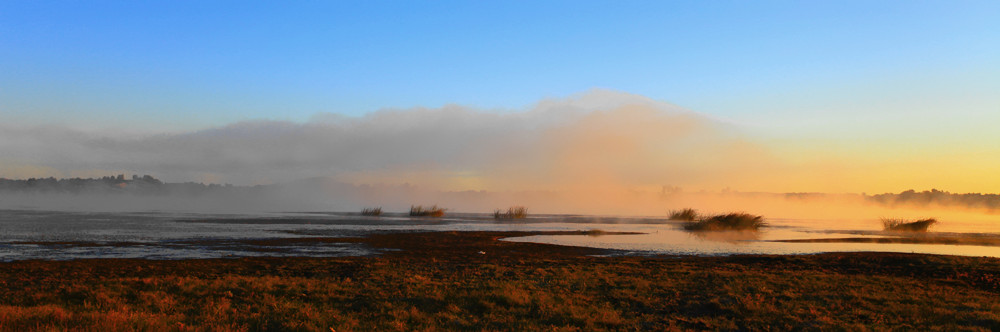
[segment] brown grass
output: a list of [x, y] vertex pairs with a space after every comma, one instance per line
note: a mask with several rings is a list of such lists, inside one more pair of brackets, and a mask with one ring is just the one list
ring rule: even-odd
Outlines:
[[437, 205], [433, 205], [433, 206], [426, 208], [422, 206], [411, 206], [410, 210], [409, 215], [415, 217], [440, 217], [444, 216], [446, 209], [438, 208]]
[[260, 258], [160, 261], [105, 259], [52, 262], [26, 261], [0, 264], [0, 330], [21, 331], [48, 330], [155, 331], [252, 330], [347, 331], [472, 330], [1000, 330], [1000, 259], [903, 254], [846, 253], [796, 256], [667, 257], [591, 257], [602, 250], [498, 241], [497, 237], [531, 235], [526, 233], [449, 233], [382, 234], [363, 239], [333, 239], [366, 243], [370, 247], [402, 249], [376, 257], [336, 258]]

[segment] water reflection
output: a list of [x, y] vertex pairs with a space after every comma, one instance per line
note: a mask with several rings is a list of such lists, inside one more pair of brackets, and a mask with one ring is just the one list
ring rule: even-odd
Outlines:
[[691, 234], [703, 240], [710, 241], [726, 242], [729, 243], [737, 244], [748, 241], [755, 241], [760, 239], [761, 237], [760, 231], [701, 231], [699, 232], [688, 232]]

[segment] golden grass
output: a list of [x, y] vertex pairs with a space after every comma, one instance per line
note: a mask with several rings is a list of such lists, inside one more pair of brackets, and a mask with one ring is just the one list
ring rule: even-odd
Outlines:
[[504, 211], [500, 209], [496, 209], [494, 212], [494, 218], [498, 220], [521, 219], [526, 218], [528, 214], [526, 207], [520, 206], [513, 206]]
[[437, 205], [433, 205], [433, 206], [426, 208], [422, 206], [411, 206], [410, 210], [409, 215], [415, 217], [440, 217], [444, 216], [446, 209], [438, 208]]

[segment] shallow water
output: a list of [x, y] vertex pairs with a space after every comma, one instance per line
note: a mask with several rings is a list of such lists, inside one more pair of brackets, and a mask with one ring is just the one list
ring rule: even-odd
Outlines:
[[[534, 242], [616, 249], [635, 254], [720, 255], [733, 254], [800, 254], [847, 251], [878, 251], [1000, 257], [1000, 247], [965, 245], [852, 243], [794, 243], [770, 242], [774, 240], [894, 236], [874, 231], [867, 221], [848, 222], [833, 220], [769, 220], [770, 226], [757, 233], [724, 232], [695, 234], [682, 230], [679, 223], [660, 217], [619, 217], [564, 215], [537, 215], [514, 222], [496, 222], [488, 214], [452, 214], [444, 218], [423, 219], [391, 214], [380, 217], [365, 217], [341, 213], [304, 213], [296, 212], [244, 215], [229, 214], [145, 213], [91, 213], [26, 210], [2, 210], [0, 214], [0, 261], [35, 259], [59, 260], [93, 258], [183, 259], [259, 256], [305, 256], [320, 257], [365, 255], [378, 253], [360, 244], [299, 241], [282, 241], [323, 237], [353, 237], [382, 232], [437, 231], [576, 231], [598, 229], [608, 232], [637, 232], [643, 234], [590, 236], [582, 235], [533, 236], [505, 239], [509, 241]], [[976, 236], [1000, 237], [998, 233], [980, 234]], [[967, 229], [975, 229], [974, 225], [961, 225]]]

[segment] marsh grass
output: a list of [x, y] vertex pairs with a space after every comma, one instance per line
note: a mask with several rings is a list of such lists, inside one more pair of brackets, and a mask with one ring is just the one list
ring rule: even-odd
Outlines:
[[596, 237], [609, 234], [605, 231], [600, 229], [589, 229], [591, 230], [583, 231], [583, 234], [588, 236], [595, 237]]
[[914, 232], [926, 232], [928, 228], [938, 222], [935, 218], [928, 218], [915, 221], [899, 218], [881, 218], [884, 230], [889, 231]]
[[689, 221], [693, 221], [697, 220], [698, 215], [696, 210], [691, 208], [686, 208], [679, 210], [672, 210], [670, 213], [669, 219], [672, 220]]
[[361, 211], [361, 215], [364, 216], [380, 216], [382, 213], [382, 208], [380, 207], [376, 207], [374, 208], [365, 208]]
[[498, 234], [481, 234], [437, 232], [430, 234], [400, 234], [365, 240], [375, 248], [408, 248], [374, 257], [333, 258], [267, 257], [232, 259], [157, 260], [102, 259], [67, 261], [0, 262], [0, 331], [484, 331], [507, 330], [540, 331], [804, 330], [944, 330], [987, 331], [1000, 329], [1000, 303], [995, 299], [1000, 290], [1000, 259], [929, 255], [853, 253], [776, 256], [739, 255], [724, 257], [679, 256], [667, 259], [641, 256], [597, 257], [582, 255], [573, 248], [495, 240]]
[[411, 206], [409, 216], [416, 217], [440, 217], [444, 216], [446, 209], [440, 208], [436, 205], [433, 205], [427, 208], [420, 206]]
[[684, 229], [691, 231], [735, 231], [739, 230], [746, 231], [755, 231], [762, 227], [767, 226], [763, 216], [759, 216], [741, 212], [711, 216], [698, 221], [692, 221], [684, 225]]
[[522, 219], [528, 217], [527, 208], [522, 206], [513, 206], [504, 211], [500, 209], [496, 209], [494, 212], [494, 218], [498, 220], [513, 219]]

